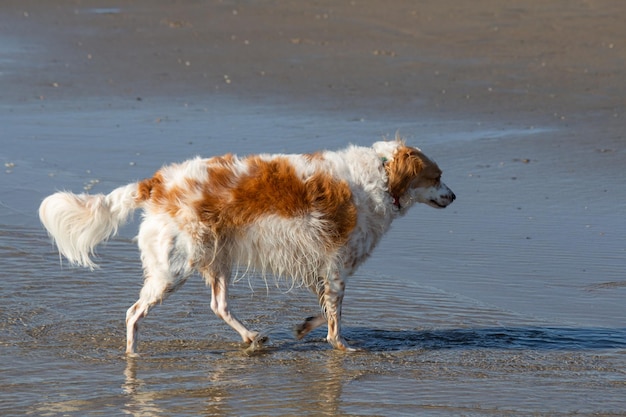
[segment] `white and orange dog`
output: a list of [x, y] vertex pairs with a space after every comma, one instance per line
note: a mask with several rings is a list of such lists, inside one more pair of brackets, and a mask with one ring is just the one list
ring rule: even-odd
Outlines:
[[242, 158], [230, 154], [206, 159], [198, 158], [163, 167], [151, 178], [117, 188], [105, 196], [59, 192], [47, 197], [40, 206], [39, 217], [61, 252], [71, 263], [94, 268], [91, 256], [97, 244], [116, 234], [118, 227], [128, 219], [134, 210], [141, 208], [145, 211], [138, 235], [145, 280], [138, 301], [127, 310], [127, 354], [135, 354], [139, 321], [156, 305], [178, 289], [194, 271], [199, 271], [212, 290], [211, 309], [240, 334], [244, 342], [251, 343], [261, 336], [247, 328], [230, 312], [228, 305], [228, 286], [234, 267], [291, 279], [297, 284], [308, 287], [317, 295], [323, 314], [308, 319], [297, 328], [298, 339], [324, 323], [328, 325], [327, 341], [336, 349], [350, 350], [341, 334], [341, 308], [346, 280], [371, 253], [394, 219], [404, 214], [416, 201], [437, 208], [447, 207], [456, 197], [442, 181], [440, 168], [419, 150], [397, 140], [375, 142], [372, 147], [351, 146], [344, 150], [292, 155], [264, 154]]

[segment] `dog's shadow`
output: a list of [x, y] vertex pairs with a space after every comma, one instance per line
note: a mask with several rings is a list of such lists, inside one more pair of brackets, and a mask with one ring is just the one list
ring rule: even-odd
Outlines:
[[361, 327], [346, 327], [345, 336], [353, 347], [367, 351], [437, 350], [448, 349], [468, 350], [473, 349], [487, 349], [510, 350], [518, 349], [575, 351], [580, 350], [593, 350], [626, 349], [626, 328], [582, 328], [550, 327], [512, 327], [427, 330], [380, 330]]

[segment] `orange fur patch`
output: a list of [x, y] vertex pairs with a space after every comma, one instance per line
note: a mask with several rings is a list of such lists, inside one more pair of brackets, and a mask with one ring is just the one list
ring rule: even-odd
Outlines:
[[156, 173], [154, 177], [140, 181], [138, 185], [138, 194], [136, 198], [136, 201], [140, 202], [148, 200], [151, 198], [153, 188], [157, 188], [161, 187], [163, 182], [162, 177], [160, 173]]
[[207, 162], [208, 183], [201, 183], [192, 178], [188, 178], [183, 186], [178, 185], [167, 188], [160, 171], [152, 178], [144, 180], [139, 183], [137, 199], [142, 201], [150, 199], [154, 206], [159, 207], [173, 217], [191, 219], [187, 216], [180, 216], [183, 211], [194, 213], [195, 221], [199, 221], [209, 228], [215, 236], [227, 237], [241, 227], [252, 223], [259, 218], [272, 214], [285, 218], [292, 218], [310, 215], [316, 213], [327, 225], [324, 236], [330, 249], [338, 247], [346, 242], [350, 233], [356, 225], [357, 210], [352, 200], [352, 193], [347, 183], [320, 172], [308, 178], [300, 178], [294, 168], [286, 158], [278, 157], [271, 160], [265, 160], [259, 157], [251, 157], [243, 161], [248, 165], [248, 172], [238, 178], [234, 172], [232, 156], [212, 158]]

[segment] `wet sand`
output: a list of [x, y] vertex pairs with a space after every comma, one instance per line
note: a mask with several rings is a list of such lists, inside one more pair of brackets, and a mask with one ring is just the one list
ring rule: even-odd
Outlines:
[[[196, 2], [144, 1], [94, 2], [60, 0], [50, 4], [28, 1], [4, 1], [0, 7], [0, 124], [0, 163], [0, 349], [1, 353], [0, 410], [1, 415], [512, 415], [622, 415], [626, 410], [626, 317], [625, 300], [626, 192], [623, 179], [625, 128], [626, 9], [619, 1], [517, 2], [514, 6], [488, 0], [460, 6], [455, 2], [348, 2], [337, 6], [293, 2]], [[304, 152], [356, 143], [365, 145], [397, 131], [438, 161], [458, 200], [444, 211], [419, 206], [398, 222], [371, 258], [349, 282], [345, 304], [346, 337], [362, 351], [349, 356], [330, 350], [320, 330], [301, 342], [293, 340], [291, 327], [316, 311], [316, 302], [304, 291], [269, 288], [261, 281], [244, 279], [234, 286], [234, 305], [240, 317], [271, 336], [266, 350], [249, 357], [231, 330], [211, 314], [208, 293], [197, 278], [152, 313], [142, 328], [139, 359], [124, 359], [124, 312], [135, 300], [141, 284], [141, 268], [135, 243], [136, 221], [100, 250], [102, 269], [93, 272], [63, 267], [35, 217], [39, 200], [57, 189], [102, 192], [152, 174], [160, 165], [198, 155], [267, 152]]]

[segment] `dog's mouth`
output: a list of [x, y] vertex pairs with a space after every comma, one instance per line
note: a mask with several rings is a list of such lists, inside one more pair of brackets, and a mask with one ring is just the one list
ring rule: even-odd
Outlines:
[[447, 207], [447, 204], [441, 204], [435, 200], [429, 200], [428, 204], [435, 208], [439, 208], [442, 209]]
[[439, 196], [439, 198], [432, 198], [428, 200], [427, 204], [428, 204], [432, 207], [440, 209], [446, 208], [449, 205], [456, 199], [456, 196], [451, 191], [450, 193], [442, 196]]

